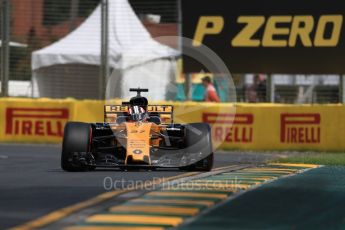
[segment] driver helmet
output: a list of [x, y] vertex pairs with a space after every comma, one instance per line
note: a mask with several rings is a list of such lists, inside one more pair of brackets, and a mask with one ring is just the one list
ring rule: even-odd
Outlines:
[[147, 116], [146, 112], [142, 107], [138, 106], [131, 106], [133, 107], [129, 108], [129, 113], [132, 121], [141, 121], [145, 120]]

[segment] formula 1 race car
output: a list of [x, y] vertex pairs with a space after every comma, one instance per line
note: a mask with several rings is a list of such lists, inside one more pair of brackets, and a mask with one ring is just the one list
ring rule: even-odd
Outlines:
[[94, 123], [68, 122], [65, 127], [62, 149], [61, 162], [62, 169], [66, 171], [82, 171], [93, 170], [97, 167], [110, 168], [117, 168], [126, 170], [134, 168], [145, 168], [149, 169], [166, 168], [177, 168], [181, 170], [194, 171], [211, 171], [213, 164], [213, 152], [211, 138], [210, 126], [205, 123], [177, 124], [173, 124], [173, 107], [169, 105], [148, 105], [148, 101], [145, 97], [141, 96], [141, 92], [148, 92], [148, 89], [130, 89], [131, 92], [137, 92], [136, 96], [131, 98], [129, 102], [123, 102], [122, 105], [105, 105], [104, 110], [104, 123]]

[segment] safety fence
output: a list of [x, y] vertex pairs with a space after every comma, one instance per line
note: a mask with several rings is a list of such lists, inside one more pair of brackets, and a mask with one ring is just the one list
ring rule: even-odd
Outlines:
[[[120, 56], [110, 52], [107, 59], [102, 57], [102, 48], [115, 46], [116, 41], [110, 38], [107, 43], [101, 37], [101, 28], [108, 24], [109, 29], [117, 31], [116, 37], [125, 37], [120, 43], [128, 42], [128, 37], [138, 37], [137, 43], [143, 38], [138, 28], [128, 26], [135, 16], [139, 19], [142, 28], [155, 40], [176, 50], [181, 51], [181, 24], [190, 21], [188, 17], [182, 18], [180, 0], [167, 0], [163, 1], [153, 0], [25, 0], [3, 0], [1, 4], [1, 37], [3, 50], [9, 52], [2, 52], [3, 56], [0, 61], [3, 78], [2, 91], [7, 91], [10, 96], [62, 98], [71, 97], [79, 99], [98, 99], [102, 93], [103, 78], [114, 72], [114, 66], [108, 66], [108, 72], [100, 70], [114, 60], [121, 60], [121, 56], [127, 48], [115, 47]], [[230, 68], [235, 88], [227, 87], [236, 92], [238, 102], [247, 102], [304, 103], [336, 103], [345, 101], [345, 94], [343, 89], [344, 81], [341, 75], [286, 75], [282, 76], [264, 75], [256, 80], [253, 74], [236, 73]], [[77, 39], [70, 39], [68, 43], [59, 43], [67, 45], [60, 49], [50, 49], [48, 53], [57, 53], [70, 58], [70, 53], [83, 52], [89, 50], [87, 59], [92, 59], [93, 55], [97, 57], [97, 61], [93, 63], [86, 61], [73, 63], [73, 65], [66, 63], [53, 63], [48, 66], [34, 69], [33, 59], [33, 53], [49, 47], [76, 31], [84, 26], [91, 32], [81, 34]], [[172, 99], [183, 101], [188, 100], [198, 101], [203, 100], [203, 94], [199, 92], [202, 87], [200, 82], [191, 81], [191, 86], [184, 81], [180, 83], [177, 78], [175, 85], [184, 89], [177, 92], [177, 97]], [[109, 4], [108, 19], [101, 20], [98, 8], [105, 3]], [[217, 88], [218, 75], [213, 77], [218, 94], [224, 94], [228, 91]], [[114, 3], [127, 3], [118, 6], [111, 8]], [[166, 76], [166, 72], [160, 70], [159, 76]], [[196, 73], [187, 73], [187, 78]], [[121, 30], [122, 26], [132, 29]], [[94, 17], [86, 23], [87, 19], [93, 15]], [[223, 102], [232, 101], [221, 98]], [[133, 17], [127, 17], [133, 11]], [[90, 52], [91, 47], [97, 47]], [[51, 59], [44, 56], [44, 60]], [[126, 7], [128, 1], [130, 8]], [[115, 7], [119, 12], [114, 12]], [[81, 49], [76, 49], [80, 45]], [[46, 49], [43, 53], [47, 53]]]
[[[212, 136], [214, 147], [218, 149], [272, 150], [305, 150], [340, 151], [345, 149], [345, 106], [339, 104], [331, 105], [301, 105], [263, 104], [223, 104], [190, 102], [184, 103], [172, 103], [164, 102], [164, 104], [174, 104], [175, 123], [208, 122], [212, 128]], [[119, 104], [120, 100], [108, 102], [91, 100], [77, 100], [69, 99], [63, 100], [41, 99], [0, 99], [0, 142], [38, 143], [61, 143], [63, 135], [64, 126], [68, 121], [103, 122], [104, 104]]]
[[[161, 1], [155, 0], [24, 0], [5, 0], [0, 3], [1, 38], [3, 46], [9, 52], [3, 53], [0, 62], [3, 79], [1, 94], [12, 96], [61, 98], [72, 97], [80, 99], [98, 99], [101, 92], [97, 94], [98, 88], [103, 84], [100, 79], [108, 77], [114, 68], [112, 61], [119, 61], [128, 49], [125, 45], [130, 43], [131, 47], [140, 46], [139, 42], [145, 43], [146, 34], [154, 39], [163, 36], [177, 36], [178, 30], [178, 0], [172, 0]], [[87, 61], [72, 61], [72, 66], [68, 62], [58, 63], [51, 63], [43, 67], [37, 68], [34, 53], [43, 50], [51, 56], [43, 60], [54, 60], [51, 55], [60, 54], [69, 56], [79, 54], [87, 56]], [[177, 49], [177, 38], [167, 42], [159, 41], [163, 43]], [[77, 33], [77, 39], [65, 39], [73, 33]], [[108, 55], [103, 54], [103, 50], [108, 50]], [[38, 79], [44, 75], [43, 83]], [[69, 40], [68, 44], [60, 41]], [[107, 70], [102, 72], [104, 65]], [[58, 42], [58, 47], [52, 46]], [[91, 90], [96, 94], [90, 95]], [[93, 59], [92, 63], [88, 63]]]

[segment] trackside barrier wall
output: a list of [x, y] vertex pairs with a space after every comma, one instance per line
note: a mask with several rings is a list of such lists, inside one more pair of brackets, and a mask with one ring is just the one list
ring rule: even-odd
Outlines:
[[[339, 151], [345, 150], [345, 105], [291, 105], [269, 104], [223, 104], [190, 102], [182, 103], [176, 103], [162, 102], [162, 104], [174, 104], [175, 123], [208, 122], [212, 127], [212, 137], [215, 147], [221, 149], [273, 150], [316, 150]], [[81, 101], [70, 99], [61, 100], [43, 99], [22, 99], [9, 98], [0, 100], [0, 124], [1, 128], [0, 137], [0, 142], [47, 143], [60, 143], [62, 139], [64, 126], [67, 121], [103, 122], [103, 108], [105, 101]], [[113, 101], [109, 104], [119, 104], [120, 101]]]

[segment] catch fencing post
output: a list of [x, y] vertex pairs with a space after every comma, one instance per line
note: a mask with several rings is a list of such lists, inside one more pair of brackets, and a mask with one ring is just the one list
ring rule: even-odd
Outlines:
[[185, 90], [186, 100], [188, 101], [192, 100], [192, 74], [188, 73], [186, 73], [185, 76]]
[[177, 5], [178, 11], [178, 24], [177, 22], [178, 28], [178, 42], [177, 40], [178, 44], [177, 45], [178, 49], [181, 53], [182, 54], [183, 50], [183, 46], [182, 42], [183, 44], [182, 32], [183, 34], [182, 29], [182, 11], [181, 0], [179, 0], [177, 1], [178, 7]]
[[267, 96], [266, 94], [267, 100], [267, 102], [274, 103], [275, 101], [275, 91], [274, 82], [274, 78], [272, 74], [268, 74], [267, 76], [266, 85], [266, 90]]
[[70, 32], [74, 30], [76, 25], [76, 19], [78, 18], [79, 10], [79, 0], [71, 0], [70, 7]]
[[101, 100], [105, 99], [105, 96], [106, 84], [109, 72], [108, 63], [108, 33], [109, 35], [108, 26], [108, 8], [109, 4], [108, 0], [102, 0], [101, 3], [101, 58], [100, 73], [99, 94], [99, 99]]
[[9, 70], [9, 54], [10, 32], [10, 4], [9, 0], [2, 0], [1, 3], [1, 38], [2, 36], [1, 41], [2, 42], [1, 47], [1, 94], [4, 98], [8, 96], [8, 92]]
[[339, 102], [343, 104], [345, 103], [345, 75], [339, 75], [339, 84], [340, 82], [339, 87]]

